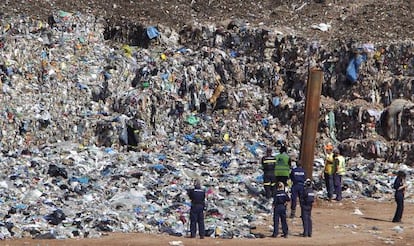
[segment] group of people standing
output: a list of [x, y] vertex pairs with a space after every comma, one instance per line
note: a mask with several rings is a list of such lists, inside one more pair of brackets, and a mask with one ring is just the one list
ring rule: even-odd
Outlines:
[[[289, 201], [291, 204], [291, 209], [290, 218], [295, 218], [296, 214], [297, 200], [299, 198], [303, 228], [302, 236], [307, 237], [312, 237], [312, 221], [311, 214], [313, 204], [316, 198], [313, 186], [312, 180], [308, 178], [305, 171], [299, 161], [294, 168], [291, 168], [291, 159], [287, 153], [287, 148], [282, 144], [279, 149], [279, 153], [274, 157], [272, 153], [272, 148], [267, 148], [266, 154], [261, 160], [261, 165], [263, 172], [264, 195], [269, 201], [273, 198], [272, 204], [273, 210], [273, 221], [274, 227], [272, 237], [278, 237], [279, 233], [279, 222], [281, 222], [282, 233], [282, 237], [288, 238], [287, 211], [287, 207]], [[324, 170], [321, 176], [325, 181], [328, 200], [332, 201], [334, 193], [336, 195], [335, 200], [342, 201], [342, 179], [345, 174], [345, 159], [339, 148], [334, 148], [332, 144], [327, 144], [325, 147], [326, 154]], [[190, 225], [191, 237], [194, 238], [198, 227], [200, 238], [203, 239], [205, 235], [204, 221], [205, 197], [205, 192], [201, 187], [200, 181], [196, 181], [193, 189], [186, 190], [191, 200], [190, 221]], [[407, 187], [405, 181], [406, 175], [403, 171], [399, 171], [393, 185], [395, 192], [395, 200], [397, 204], [397, 208], [392, 222], [401, 222], [404, 206], [404, 194]], [[286, 190], [289, 178], [291, 182], [290, 198]]]
[[332, 144], [328, 143], [325, 147], [325, 151], [326, 153], [324, 170], [322, 174], [321, 173], [321, 178], [324, 179], [326, 187], [328, 200], [332, 202], [333, 195], [336, 194], [335, 201], [342, 201], [342, 179], [345, 174], [345, 159], [341, 152], [340, 148], [334, 148]]
[[[297, 163], [297, 166], [292, 169], [291, 166], [291, 159], [287, 153], [287, 149], [285, 145], [281, 145], [279, 149], [279, 153], [275, 156], [272, 155], [272, 148], [267, 148], [266, 155], [262, 158], [261, 162], [263, 173], [263, 180], [265, 195], [267, 199], [273, 198], [273, 220], [274, 228], [272, 237], [278, 237], [279, 233], [279, 221], [281, 222], [282, 232], [282, 237], [287, 238], [288, 236], [287, 213], [287, 205], [289, 201], [291, 204], [291, 211], [290, 218], [294, 218], [296, 213], [297, 199], [299, 198], [301, 210], [301, 216], [303, 224], [303, 231], [302, 235], [305, 237], [312, 237], [312, 228], [311, 211], [315, 196], [311, 179], [306, 179], [306, 175], [305, 171], [300, 163]], [[291, 193], [291, 199], [286, 191], [289, 178], [292, 182]]]

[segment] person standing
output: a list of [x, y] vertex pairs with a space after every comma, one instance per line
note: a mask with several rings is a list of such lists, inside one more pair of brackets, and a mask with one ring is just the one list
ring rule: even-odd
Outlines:
[[395, 190], [395, 199], [397, 206], [394, 217], [392, 221], [392, 222], [396, 223], [401, 222], [402, 217], [404, 208], [404, 198], [405, 190], [407, 186], [405, 182], [406, 175], [404, 171], [398, 171], [397, 176], [394, 182], [393, 187]]
[[205, 192], [202, 188], [201, 190], [201, 185], [200, 181], [196, 180], [194, 185], [194, 189], [187, 190], [188, 194], [188, 195], [191, 200], [190, 219], [190, 226], [191, 238], [195, 238], [196, 237], [197, 225], [199, 226], [198, 227], [200, 239], [203, 239], [205, 235], [204, 214], [205, 202]]
[[261, 163], [263, 172], [263, 182], [265, 193], [266, 198], [268, 199], [272, 198], [275, 188], [276, 182], [275, 171], [274, 173], [276, 160], [272, 155], [272, 150], [269, 146], [266, 151], [266, 156], [262, 157]]
[[299, 162], [297, 162], [297, 167], [294, 168], [290, 173], [290, 178], [292, 182], [291, 195], [291, 211], [290, 218], [294, 218], [295, 217], [297, 201], [297, 197], [300, 200], [303, 193], [304, 187], [304, 183], [306, 178], [305, 171], [302, 166], [302, 165], [299, 160]]
[[312, 206], [315, 199], [315, 194], [312, 185], [312, 181], [308, 178], [305, 182], [304, 186], [304, 190], [303, 194], [300, 199], [301, 213], [302, 220], [303, 226], [303, 234], [301, 234], [305, 237], [311, 237], [312, 235], [312, 221], [311, 216]]
[[334, 171], [333, 168], [334, 161], [333, 150], [333, 145], [329, 143], [325, 146], [326, 155], [325, 158], [325, 165], [324, 170], [322, 175], [321, 173], [321, 178], [323, 178], [325, 182], [327, 193], [328, 200], [331, 201], [333, 194], [334, 187], [333, 176]]
[[285, 191], [283, 182], [278, 182], [277, 187], [277, 189], [274, 195], [273, 206], [274, 211], [273, 218], [274, 227], [272, 237], [276, 237], [278, 236], [279, 228], [279, 220], [281, 221], [282, 227], [283, 237], [286, 238], [288, 237], [288, 227], [286, 217], [287, 217], [286, 212], [287, 202], [291, 201], [288, 195]]
[[285, 145], [282, 145], [279, 150], [279, 154], [274, 158], [276, 158], [275, 169], [276, 183], [281, 182], [283, 183], [285, 187], [287, 186], [287, 182], [289, 178], [290, 173], [291, 159], [287, 153], [287, 149]]
[[334, 169], [333, 167], [334, 173], [334, 188], [336, 195], [336, 201], [341, 201], [342, 199], [342, 178], [345, 174], [346, 173], [345, 166], [345, 159], [343, 155], [342, 157], [341, 151], [339, 148], [335, 148], [333, 152], [334, 156]]

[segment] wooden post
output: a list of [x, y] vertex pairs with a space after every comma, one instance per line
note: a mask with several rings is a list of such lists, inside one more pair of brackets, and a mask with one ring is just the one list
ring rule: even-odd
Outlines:
[[308, 81], [306, 89], [306, 93], [305, 110], [301, 139], [300, 160], [306, 172], [306, 177], [312, 179], [313, 169], [314, 156], [316, 143], [316, 136], [319, 122], [320, 98], [322, 88], [323, 76], [323, 71], [318, 68], [311, 68], [309, 71], [310, 75]]

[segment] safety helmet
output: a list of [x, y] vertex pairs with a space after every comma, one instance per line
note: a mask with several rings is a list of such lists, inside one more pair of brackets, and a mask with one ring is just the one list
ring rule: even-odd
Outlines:
[[329, 143], [325, 146], [325, 150], [333, 150], [333, 145], [330, 143]]

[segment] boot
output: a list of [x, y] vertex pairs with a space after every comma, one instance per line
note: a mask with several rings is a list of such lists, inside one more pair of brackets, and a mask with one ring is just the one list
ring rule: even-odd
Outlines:
[[295, 214], [296, 210], [294, 209], [291, 210], [290, 218], [295, 218]]

